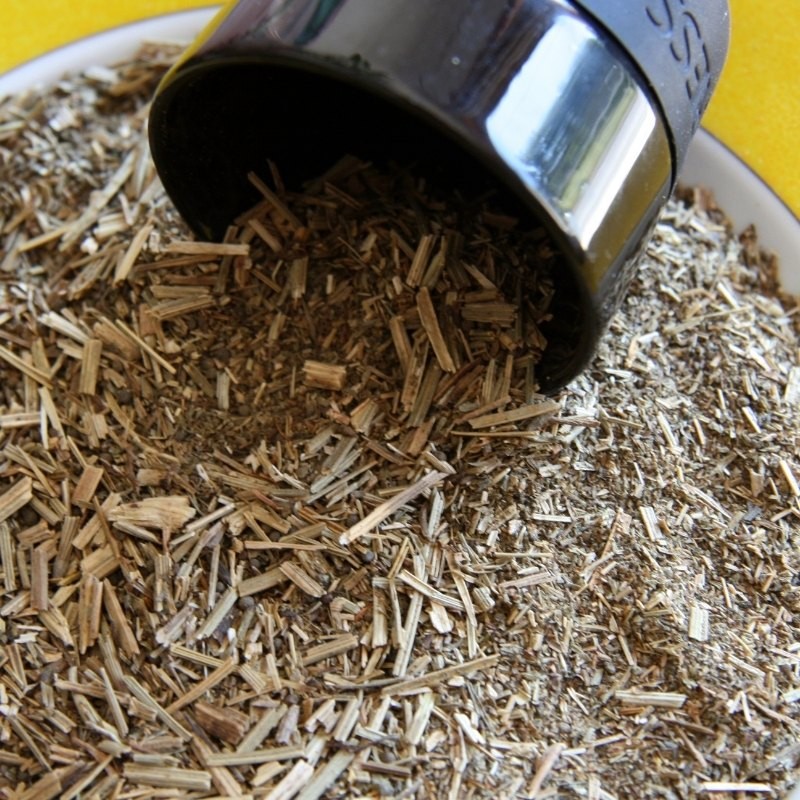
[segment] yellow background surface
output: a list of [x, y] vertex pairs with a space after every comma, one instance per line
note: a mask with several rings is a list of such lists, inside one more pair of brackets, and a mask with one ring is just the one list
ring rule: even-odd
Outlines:
[[[780, 196], [800, 217], [800, 0], [729, 0], [733, 22], [730, 53], [720, 84], [703, 124], [738, 153]], [[134, 20], [187, 8], [212, 5], [202, 0], [0, 0], [0, 73], [37, 55], [80, 37]]]

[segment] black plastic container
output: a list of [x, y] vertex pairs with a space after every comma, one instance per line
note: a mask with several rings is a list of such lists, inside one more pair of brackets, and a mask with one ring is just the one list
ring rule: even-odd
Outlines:
[[729, 22], [726, 0], [373, 0], [242, 0], [225, 8], [166, 76], [155, 97], [150, 120], [151, 147], [157, 168], [174, 204], [201, 238], [220, 238], [232, 219], [257, 199], [245, 175], [252, 169], [262, 173], [268, 158], [278, 164], [289, 186], [316, 176], [347, 151], [368, 158], [421, 156], [498, 186], [547, 227], [565, 259], [557, 287], [568, 319], [555, 320], [537, 377], [543, 392], [558, 389], [582, 371], [630, 282], [638, 256], [674, 184], [683, 157], [719, 75], [727, 47]]

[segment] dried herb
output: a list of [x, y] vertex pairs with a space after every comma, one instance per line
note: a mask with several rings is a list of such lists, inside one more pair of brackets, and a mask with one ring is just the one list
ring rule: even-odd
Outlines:
[[269, 168], [251, 178], [265, 199], [235, 224], [223, 245], [193, 241], [166, 199], [148, 157], [143, 129], [148, 99], [173, 52], [150, 46], [133, 62], [63, 81], [42, 95], [6, 99], [0, 107], [0, 714], [0, 797], [221, 797], [685, 797], [703, 793], [782, 793], [797, 776], [800, 684], [798, 630], [800, 373], [796, 305], [782, 296], [752, 234], [738, 242], [703, 192], [668, 205], [630, 295], [589, 370], [553, 401], [536, 395], [535, 374], [555, 259], [542, 235], [523, 231], [484, 203], [445, 193], [421, 178], [348, 159], [303, 193], [285, 193]]

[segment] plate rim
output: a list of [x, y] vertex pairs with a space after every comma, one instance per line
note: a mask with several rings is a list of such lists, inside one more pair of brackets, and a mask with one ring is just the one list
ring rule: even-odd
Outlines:
[[[713, 141], [714, 145], [734, 159], [749, 173], [751, 177], [759, 182], [774, 198], [793, 219], [796, 224], [800, 227], [800, 213], [795, 212], [793, 208], [778, 194], [762, 176], [759, 172], [740, 156], [734, 149], [727, 144], [716, 134], [711, 131], [707, 128], [701, 126], [696, 133], [694, 137], [702, 137], [704, 136]], [[681, 184], [681, 179], [679, 174], [678, 184]]]
[[[70, 58], [76, 62], [86, 63], [85, 47], [94, 40], [102, 40], [106, 43], [115, 38], [122, 38], [127, 35], [135, 36], [135, 47], [139, 46], [150, 37], [144, 32], [151, 28], [156, 29], [170, 22], [176, 24], [183, 19], [190, 19], [193, 26], [187, 27], [187, 39], [183, 42], [175, 40], [176, 44], [183, 44], [187, 46], [224, 6], [217, 2], [204, 4], [193, 8], [163, 12], [121, 23], [87, 34], [48, 49], [23, 61], [0, 73], [0, 102], [4, 102], [9, 97], [24, 91], [33, 90], [46, 83], [25, 81], [26, 75], [42, 64], [59, 61], [65, 58]], [[80, 67], [68, 67], [64, 75]], [[172, 41], [171, 37], [166, 37], [164, 41]], [[120, 59], [126, 57], [121, 52]], [[6, 88], [7, 83], [12, 89]]]

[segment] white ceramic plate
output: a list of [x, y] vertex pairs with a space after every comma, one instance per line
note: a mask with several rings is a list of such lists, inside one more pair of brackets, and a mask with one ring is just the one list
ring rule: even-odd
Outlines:
[[[692, 143], [681, 177], [682, 182], [688, 185], [703, 185], [713, 190], [718, 203], [739, 231], [751, 223], [756, 225], [761, 243], [778, 255], [781, 267], [781, 278], [784, 288], [791, 293], [800, 295], [800, 221], [766, 184], [727, 148], [705, 131], [701, 131]], [[64, 74], [92, 66], [110, 64], [132, 56], [143, 42], [152, 41], [188, 44], [214, 16], [217, 8], [205, 8], [161, 16], [126, 25], [76, 42], [53, 51], [0, 76], [0, 98], [56, 82]], [[799, 784], [786, 800], [800, 800]]]
[[731, 151], [705, 130], [700, 130], [693, 141], [681, 174], [681, 182], [687, 185], [702, 185], [712, 190], [718, 203], [739, 232], [751, 223], [756, 226], [760, 243], [766, 248], [775, 252], [779, 259], [781, 281], [783, 288], [794, 295], [800, 295], [800, 221], [759, 176], [748, 167]]
[[[739, 231], [751, 223], [756, 225], [762, 246], [778, 254], [782, 284], [787, 291], [800, 296], [800, 221], [766, 184], [727, 148], [705, 131], [701, 131], [692, 144], [680, 178], [686, 185], [704, 185], [713, 190], [718, 203]], [[53, 51], [0, 76], [0, 97], [56, 82], [64, 74], [94, 65], [110, 64], [132, 56], [143, 41], [155, 41], [188, 44], [215, 15], [217, 8], [205, 8], [160, 16], [116, 28], [81, 40]]]

